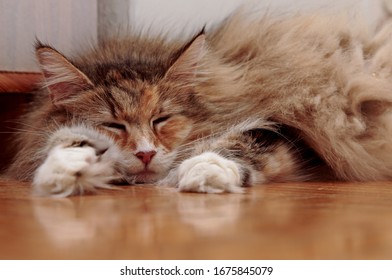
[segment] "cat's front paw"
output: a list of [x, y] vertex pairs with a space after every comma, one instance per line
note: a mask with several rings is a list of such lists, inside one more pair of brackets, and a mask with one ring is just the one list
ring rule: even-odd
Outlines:
[[237, 193], [243, 192], [243, 188], [241, 188], [241, 178], [240, 171], [236, 163], [212, 152], [206, 152], [186, 160], [179, 166], [178, 175], [178, 186], [180, 191], [189, 192], [218, 193], [228, 192]]
[[89, 146], [77, 147], [68, 147], [56, 146], [49, 152], [48, 156], [42, 165], [37, 170], [33, 182], [34, 190], [36, 194], [46, 196], [64, 197], [85, 192], [92, 192], [97, 187], [108, 187], [107, 183], [113, 178], [113, 170], [107, 162], [101, 160], [101, 157], [94, 147]]

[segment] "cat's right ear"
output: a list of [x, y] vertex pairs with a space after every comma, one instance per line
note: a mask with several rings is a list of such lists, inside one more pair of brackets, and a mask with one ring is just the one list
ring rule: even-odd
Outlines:
[[44, 86], [49, 90], [51, 99], [53, 104], [57, 104], [62, 101], [74, 95], [74, 94], [92, 87], [93, 84], [88, 77], [75, 66], [63, 55], [51, 47], [37, 42], [36, 45], [36, 55], [45, 79]]
[[176, 60], [168, 70], [165, 76], [167, 79], [174, 80], [186, 81], [193, 78], [197, 73], [198, 67], [201, 60], [207, 51], [206, 42], [206, 37], [203, 29], [199, 34], [192, 39], [181, 51], [181, 53]]

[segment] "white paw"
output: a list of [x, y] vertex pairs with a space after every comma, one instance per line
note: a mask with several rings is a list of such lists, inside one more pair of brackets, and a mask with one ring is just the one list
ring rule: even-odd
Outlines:
[[193, 157], [184, 161], [179, 167], [178, 174], [178, 186], [180, 191], [191, 192], [216, 193], [230, 192], [235, 193], [243, 192], [241, 185], [241, 178], [239, 169], [236, 163], [212, 152], [206, 152], [198, 156]]
[[67, 147], [57, 146], [50, 150], [48, 156], [42, 165], [37, 170], [33, 182], [35, 193], [39, 195], [60, 197], [64, 197], [75, 194], [93, 191], [97, 187], [107, 188], [109, 180], [113, 179], [113, 170], [109, 163], [101, 160], [100, 156], [96, 155], [96, 151], [92, 146], [74, 147]]

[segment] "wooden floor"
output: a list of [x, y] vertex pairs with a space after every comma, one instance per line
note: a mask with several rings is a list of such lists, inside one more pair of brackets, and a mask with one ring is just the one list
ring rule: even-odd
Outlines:
[[0, 259], [392, 259], [392, 183], [335, 184], [325, 183], [278, 184], [252, 188], [245, 194], [208, 195], [176, 192], [173, 188], [134, 186], [115, 191], [106, 191], [96, 195], [63, 199], [38, 198], [30, 196], [30, 185], [2, 180], [0, 184]]

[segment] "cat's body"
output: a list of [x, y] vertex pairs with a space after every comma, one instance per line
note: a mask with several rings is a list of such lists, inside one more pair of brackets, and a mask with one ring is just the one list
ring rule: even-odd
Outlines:
[[[123, 180], [130, 183], [153, 183], [159, 180], [178, 186], [181, 190], [203, 192], [237, 192], [244, 186], [271, 181], [286, 181], [322, 178], [326, 175], [318, 173], [319, 167], [331, 173], [334, 178], [342, 180], [383, 180], [391, 178], [392, 158], [391, 129], [392, 75], [392, 40], [389, 35], [392, 29], [387, 25], [375, 36], [368, 36], [365, 32], [352, 30], [346, 22], [325, 18], [300, 16], [284, 19], [245, 20], [243, 15], [235, 15], [213, 31], [197, 36], [187, 44], [138, 36], [106, 43], [92, 51], [70, 61], [48, 46], [38, 45], [37, 53], [46, 81], [47, 90], [40, 93], [31, 112], [24, 117], [25, 129], [30, 132], [19, 135], [20, 150], [8, 172], [10, 176], [25, 180], [33, 180], [37, 190], [45, 194], [66, 195], [92, 190], [96, 187], [106, 187], [114, 180]], [[70, 177], [58, 179], [65, 171]], [[57, 167], [62, 158], [69, 160]], [[73, 167], [66, 171], [67, 164]]]

